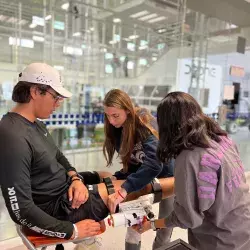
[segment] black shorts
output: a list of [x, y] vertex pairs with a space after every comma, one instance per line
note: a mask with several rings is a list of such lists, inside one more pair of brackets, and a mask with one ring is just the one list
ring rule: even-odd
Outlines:
[[95, 183], [94, 185], [87, 185], [86, 187], [88, 188], [89, 192], [89, 197], [87, 201], [87, 202], [82, 205], [77, 209], [72, 209], [72, 210], [68, 215], [68, 216], [67, 220], [72, 221], [70, 222], [75, 223], [81, 220], [87, 219], [91, 219], [96, 221], [100, 221], [104, 219], [108, 216], [109, 212], [109, 210], [103, 201], [98, 191], [98, 187]]

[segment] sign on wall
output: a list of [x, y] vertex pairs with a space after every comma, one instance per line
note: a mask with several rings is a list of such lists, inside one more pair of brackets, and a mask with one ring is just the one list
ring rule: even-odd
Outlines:
[[234, 66], [230, 66], [230, 75], [233, 76], [240, 77], [244, 77], [245, 75], [245, 71], [243, 67]]
[[[192, 59], [187, 58], [185, 59], [179, 59], [178, 64], [179, 69], [177, 72], [177, 85], [180, 91], [192, 94], [192, 91], [197, 89], [198, 86], [200, 96], [203, 96], [202, 105], [199, 99], [198, 101], [203, 107], [203, 111], [206, 113], [218, 113], [218, 108], [220, 104], [221, 98], [222, 72], [222, 67], [218, 65], [210, 64], [201, 64], [202, 68], [200, 72], [196, 64], [193, 68], [192, 65]], [[199, 78], [200, 78], [199, 84], [194, 80], [191, 87], [191, 75], [196, 76], [199, 72]], [[201, 80], [204, 79], [204, 82]]]

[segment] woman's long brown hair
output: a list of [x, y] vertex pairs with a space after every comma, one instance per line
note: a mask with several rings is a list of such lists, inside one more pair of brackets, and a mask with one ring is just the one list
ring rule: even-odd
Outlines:
[[221, 142], [221, 136], [227, 136], [226, 132], [220, 128], [219, 124], [204, 114], [200, 106], [192, 96], [183, 92], [171, 92], [162, 100], [157, 109], [157, 118], [159, 129], [159, 143], [157, 153], [158, 158], [163, 162], [169, 161], [173, 158], [176, 158], [184, 149], [191, 150], [195, 147], [208, 148], [210, 145], [210, 140], [213, 140], [217, 142]]
[[[138, 139], [143, 141], [145, 139], [151, 134], [148, 128], [143, 125], [136, 113], [134, 107], [130, 98], [124, 91], [117, 89], [113, 89], [106, 94], [103, 104], [108, 107], [113, 107], [121, 109], [127, 111], [127, 118], [123, 125], [119, 155], [121, 158], [123, 166], [123, 171], [127, 172], [128, 168], [128, 164], [136, 141]], [[110, 124], [108, 119], [105, 114], [104, 123], [104, 127], [105, 139], [103, 147], [103, 151], [105, 158], [107, 162], [107, 166], [111, 166], [115, 150], [115, 128]]]

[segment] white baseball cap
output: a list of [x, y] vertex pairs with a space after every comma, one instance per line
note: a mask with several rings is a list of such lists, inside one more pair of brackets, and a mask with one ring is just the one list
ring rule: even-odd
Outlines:
[[18, 81], [23, 81], [31, 83], [48, 85], [53, 89], [59, 94], [64, 97], [67, 98], [72, 96], [72, 93], [65, 89], [62, 84], [61, 77], [58, 71], [54, 68], [47, 64], [43, 63], [31, 63], [19, 74], [19, 78]]

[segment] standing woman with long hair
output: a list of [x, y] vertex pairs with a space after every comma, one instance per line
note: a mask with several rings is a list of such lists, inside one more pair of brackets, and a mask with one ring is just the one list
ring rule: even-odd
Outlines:
[[[117, 152], [122, 164], [122, 169], [114, 174], [114, 179], [121, 180], [126, 180], [119, 191], [109, 196], [108, 206], [112, 214], [114, 213], [118, 204], [124, 200], [129, 193], [142, 189], [156, 177], [173, 177], [173, 163], [171, 162], [168, 166], [161, 164], [157, 158], [156, 154], [158, 143], [158, 128], [156, 120], [146, 109], [135, 108], [129, 96], [124, 92], [118, 89], [113, 89], [106, 94], [104, 101], [105, 123], [104, 121], [105, 139], [103, 149], [104, 155], [107, 161], [107, 166], [111, 166], [115, 152]], [[125, 250], [139, 250], [141, 246], [141, 235], [135, 232], [132, 228], [128, 228], [125, 243]], [[153, 246], [153, 250], [158, 248], [169, 242], [172, 232], [172, 228], [158, 230], [156, 236]], [[172, 212], [173, 198], [169, 198], [160, 202], [159, 207], [159, 218], [163, 218]]]
[[[159, 136], [158, 157], [163, 162], [168, 161], [175, 157], [175, 195], [174, 210], [169, 216], [164, 219], [156, 220], [153, 224], [156, 228], [173, 227], [179, 227], [188, 229], [188, 238], [190, 244], [200, 250], [250, 250], [250, 200], [249, 187], [246, 183], [243, 166], [236, 146], [232, 140], [228, 137], [226, 132], [213, 120], [204, 114], [201, 108], [194, 98], [188, 94], [181, 92], [172, 92], [167, 95], [158, 106], [157, 113], [157, 117], [159, 128]], [[136, 226], [135, 229], [139, 232], [143, 232], [153, 227], [149, 222], [145, 222], [141, 231]]]

